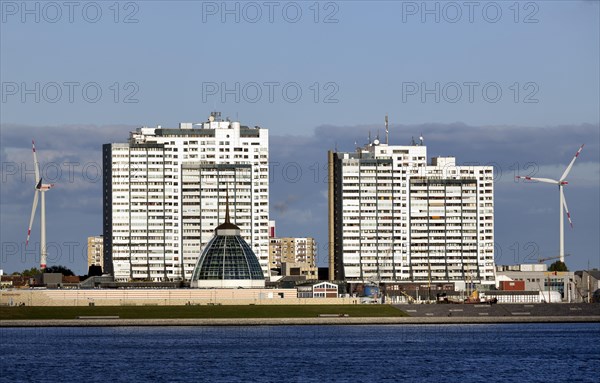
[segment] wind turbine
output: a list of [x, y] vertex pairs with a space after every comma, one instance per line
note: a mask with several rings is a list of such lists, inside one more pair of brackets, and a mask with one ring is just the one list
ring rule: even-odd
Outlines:
[[571, 228], [573, 228], [573, 226], [570, 215], [564, 195], [563, 187], [568, 184], [566, 179], [575, 161], [585, 145], [582, 144], [559, 180], [557, 180], [546, 178], [537, 178], [525, 176], [516, 176], [517, 179], [523, 179], [532, 181], [536, 181], [558, 185], [559, 191], [559, 198], [560, 202], [559, 211], [559, 255], [560, 261], [564, 263], [565, 254], [564, 253], [564, 220], [563, 207], [566, 212]]
[[47, 252], [46, 243], [46, 222], [45, 199], [45, 192], [51, 189], [55, 184], [43, 184], [39, 169], [39, 164], [36, 153], [35, 144], [32, 139], [32, 146], [34, 163], [35, 181], [35, 191], [30, 221], [27, 234], [26, 247], [27, 247], [30, 238], [32, 225], [36, 212], [38, 202], [39, 194], [41, 194], [41, 222], [40, 245], [40, 269], [43, 271], [46, 267]]

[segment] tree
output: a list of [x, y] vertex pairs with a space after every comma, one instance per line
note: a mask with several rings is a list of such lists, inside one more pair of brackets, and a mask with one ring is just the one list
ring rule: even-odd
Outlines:
[[46, 273], [60, 273], [64, 276], [71, 276], [75, 275], [73, 271], [64, 266], [60, 265], [55, 265], [57, 266], [52, 266], [48, 267], [43, 271]]
[[568, 269], [565, 263], [558, 260], [550, 265], [548, 270], [552, 272], [556, 271], [557, 272], [563, 272], [568, 271]]
[[15, 274], [19, 274], [25, 277], [32, 277], [36, 275], [41, 273], [42, 272], [38, 269], [34, 267], [25, 270], [20, 273], [13, 273]]

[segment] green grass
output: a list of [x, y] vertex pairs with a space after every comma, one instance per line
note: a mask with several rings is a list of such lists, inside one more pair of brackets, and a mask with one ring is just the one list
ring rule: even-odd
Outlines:
[[352, 317], [388, 317], [407, 316], [404, 312], [388, 305], [258, 305], [230, 306], [225, 305], [221, 306], [99, 306], [91, 307], [87, 306], [77, 307], [0, 307], [0, 320], [49, 319], [74, 319], [78, 316], [118, 316], [123, 319], [183, 318], [291, 318], [316, 317], [320, 314], [347, 314]]

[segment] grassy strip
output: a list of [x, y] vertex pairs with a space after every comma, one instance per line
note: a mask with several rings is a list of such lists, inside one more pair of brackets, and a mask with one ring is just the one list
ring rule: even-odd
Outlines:
[[383, 305], [258, 305], [230, 306], [225, 305], [221, 306], [106, 306], [56, 307], [52, 306], [44, 307], [0, 307], [0, 320], [39, 319], [74, 319], [78, 316], [118, 316], [123, 319], [181, 318], [293, 318], [316, 317], [320, 314], [347, 314], [352, 317], [387, 317], [408, 316], [403, 312], [391, 306]]

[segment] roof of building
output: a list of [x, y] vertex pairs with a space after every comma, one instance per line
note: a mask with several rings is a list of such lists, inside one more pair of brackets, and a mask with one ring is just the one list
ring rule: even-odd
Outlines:
[[600, 280], [600, 270], [587, 270], [586, 272], [591, 276], [596, 279]]

